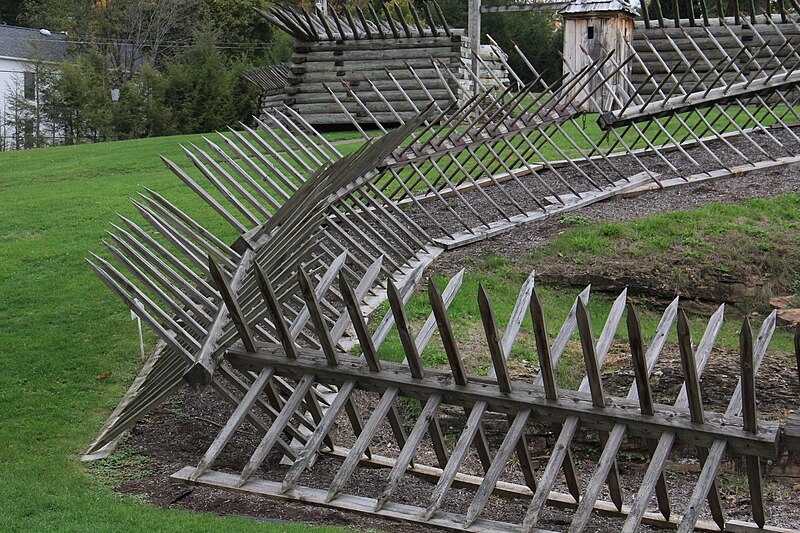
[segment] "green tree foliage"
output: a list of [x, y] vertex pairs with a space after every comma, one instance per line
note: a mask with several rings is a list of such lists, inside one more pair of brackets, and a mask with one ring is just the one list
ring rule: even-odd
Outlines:
[[37, 28], [46, 28], [56, 31], [66, 31], [74, 35], [85, 35], [89, 22], [89, 16], [92, 0], [26, 0], [21, 8], [18, 22], [22, 25]]
[[514, 52], [514, 43], [518, 45], [530, 62], [547, 81], [555, 81], [562, 73], [562, 61], [560, 55], [563, 45], [563, 30], [554, 28], [554, 11], [534, 11], [502, 14], [498, 13], [487, 13], [482, 16], [482, 30], [484, 35], [489, 34], [508, 54], [510, 67], [526, 82], [534, 78], [532, 73], [518, 53]]
[[[19, 106], [0, 119], [7, 123], [20, 123], [19, 135], [30, 129], [31, 116], [37, 116], [34, 132], [56, 130], [67, 144], [180, 133], [206, 132], [249, 120], [257, 104], [258, 90], [242, 77], [243, 71], [254, 66], [285, 60], [291, 54], [291, 40], [285, 35], [275, 36], [271, 27], [255, 9], [267, 8], [266, 0], [28, 0], [20, 13], [28, 25], [66, 31], [71, 35], [81, 35], [71, 48], [72, 60], [49, 68], [50, 73], [39, 80], [40, 98], [35, 105], [20, 98]], [[19, 144], [40, 146], [56, 143], [54, 139], [39, 134], [30, 142], [20, 140]], [[43, 127], [45, 123], [54, 125], [50, 129]]]
[[[534, 77], [518, 54], [513, 51], [514, 43], [519, 46], [536, 69], [550, 82], [560, 77], [562, 67], [559, 53], [562, 49], [563, 34], [561, 30], [556, 28], [555, 22], [560, 21], [560, 17], [553, 10], [541, 10], [541, 11], [507, 13], [486, 13], [481, 15], [482, 35], [481, 41], [484, 45], [489, 42], [485, 35], [491, 35], [509, 55], [509, 64], [524, 81], [530, 81]], [[466, 28], [468, 23], [468, 2], [464, 0], [437, 0], [451, 28]]]
[[107, 83], [107, 71], [105, 67], [105, 57], [96, 53], [81, 56], [76, 62], [66, 62], [60, 65], [58, 70], [49, 81], [40, 80], [40, 89], [43, 113], [55, 126], [63, 131], [65, 144], [74, 144], [89, 140], [93, 142], [114, 138], [113, 115], [110, 87]]
[[166, 71], [166, 103], [173, 111], [177, 130], [186, 133], [211, 131], [240, 120], [246, 120], [253, 111], [258, 90], [242, 79], [241, 73], [249, 64], [243, 59], [226, 57], [216, 45], [218, 39], [216, 32], [206, 29], [197, 33], [194, 45], [184, 54], [168, 65]]
[[25, 2], [22, 0], [0, 0], [0, 24], [17, 25], [23, 10]]
[[117, 138], [124, 139], [168, 135], [175, 132], [173, 111], [166, 103], [167, 80], [151, 65], [144, 65], [137, 75], [132, 79], [123, 83], [119, 90], [119, 99], [114, 108], [114, 122]]
[[268, 0], [202, 0], [202, 22], [216, 31], [220, 49], [242, 55], [255, 62], [270, 58], [270, 49], [276, 32], [271, 24], [257, 12], [257, 8], [263, 10], [269, 6]]

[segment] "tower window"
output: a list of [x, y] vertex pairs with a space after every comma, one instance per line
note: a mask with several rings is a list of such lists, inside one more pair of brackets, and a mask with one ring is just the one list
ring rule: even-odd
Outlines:
[[587, 29], [587, 38], [590, 40], [594, 38], [594, 26], [588, 26]]

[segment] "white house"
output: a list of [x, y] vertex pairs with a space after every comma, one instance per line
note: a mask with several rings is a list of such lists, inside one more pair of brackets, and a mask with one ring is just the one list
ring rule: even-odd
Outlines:
[[[33, 128], [33, 119], [12, 120], [15, 114], [14, 96], [20, 97], [35, 104], [37, 92], [36, 65], [38, 61], [53, 62], [62, 61], [66, 57], [68, 44], [64, 35], [52, 33], [46, 30], [38, 30], [4, 25], [0, 25], [0, 150], [5, 150], [25, 147], [26, 137], [30, 138]], [[23, 124], [23, 128], [30, 131], [17, 131], [14, 124]]]

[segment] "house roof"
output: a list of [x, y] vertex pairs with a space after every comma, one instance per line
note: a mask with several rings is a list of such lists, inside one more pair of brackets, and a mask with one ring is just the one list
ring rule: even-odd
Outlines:
[[66, 58], [68, 43], [64, 34], [55, 34], [47, 35], [40, 30], [4, 25], [0, 25], [0, 56], [30, 60], [39, 59], [50, 61], [61, 61]]
[[581, 14], [611, 12], [624, 12], [636, 16], [640, 13], [638, 11], [629, 0], [575, 0], [567, 6], [559, 11], [560, 14]]

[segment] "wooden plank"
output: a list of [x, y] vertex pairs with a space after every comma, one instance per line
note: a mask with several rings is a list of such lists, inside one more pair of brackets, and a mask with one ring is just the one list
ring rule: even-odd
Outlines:
[[[693, 422], [702, 424], [704, 420], [704, 412], [702, 402], [700, 385], [688, 321], [684, 311], [680, 310], [678, 314], [678, 341], [689, 409]], [[721, 499], [718, 488], [714, 479], [716, 473], [710, 476], [707, 474], [699, 479], [695, 491], [700, 492], [700, 486], [704, 486], [702, 498], [708, 498], [712, 514], [716, 523], [724, 530], [725, 521]], [[696, 500], [686, 508], [679, 530], [690, 531], [693, 527], [692, 516], [696, 516], [698, 511]], [[702, 465], [707, 461], [709, 453], [706, 449], [698, 448], [698, 453]]]
[[273, 368], [265, 367], [260, 373], [227, 421], [225, 425], [207, 450], [193, 474], [193, 479], [200, 475], [212, 466], [221, 451], [225, 447], [244, 421], [250, 410], [254, 405], [259, 396], [263, 391], [274, 372]]
[[[579, 300], [577, 304], [576, 316], [579, 334], [592, 401], [594, 406], [601, 409], [605, 408], [605, 398], [600, 371], [600, 362], [598, 361], [590, 319], [585, 305]], [[619, 510], [622, 506], [622, 493], [619, 478], [619, 474], [615, 456], [611, 456], [609, 461], [612, 465], [608, 469], [607, 480], [612, 500]], [[599, 438], [603, 448], [613, 449], [613, 446], [609, 446], [609, 436], [607, 432], [600, 431]], [[594, 477], [592, 481], [599, 485], [602, 481]]]
[[279, 415], [273, 421], [269, 429], [260, 442], [242, 471], [237, 482], [237, 486], [242, 486], [255, 472], [264, 460], [283, 432], [285, 427], [296, 414], [302, 402], [309, 391], [315, 380], [314, 374], [306, 374], [297, 385], [289, 399], [284, 405]]
[[[717, 471], [727, 446], [727, 442], [723, 439], [714, 442], [706, 457], [701, 455], [702, 470], [678, 529], [680, 531], [690, 531], [698, 517], [700, 506], [705, 495], [713, 489]], [[754, 373], [763, 360], [767, 346], [775, 330], [776, 318], [776, 311], [773, 311], [764, 321], [753, 349], [754, 355]], [[728, 416], [738, 414], [742, 407], [743, 384], [740, 382], [734, 390], [725, 413]], [[715, 515], [715, 521], [721, 526], [719, 517]], [[712, 515], [715, 509], [712, 505]]]
[[255, 341], [249, 325], [245, 319], [236, 297], [222, 269], [209, 256], [208, 260], [209, 270], [217, 288], [225, 304], [230, 317], [246, 349], [252, 351], [256, 351]]
[[258, 343], [259, 351], [255, 353], [245, 352], [235, 346], [229, 350], [229, 361], [240, 369], [257, 370], [264, 366], [274, 366], [282, 376], [300, 379], [307, 368], [313, 368], [321, 381], [332, 384], [340, 384], [353, 379], [364, 390], [380, 392], [391, 386], [399, 386], [407, 397], [425, 400], [432, 394], [441, 393], [446, 402], [455, 405], [470, 406], [480, 401], [487, 401], [493, 411], [514, 414], [520, 409], [530, 407], [534, 415], [548, 421], [562, 421], [571, 416], [581, 417], [588, 428], [611, 430], [614, 423], [626, 423], [632, 436], [644, 436], [662, 433], [666, 430], [677, 432], [681, 441], [694, 445], [710, 445], [717, 437], [726, 440], [735, 452], [769, 458], [776, 458], [779, 424], [758, 420], [759, 430], [756, 436], [735, 427], [741, 424], [741, 418], [734, 415], [727, 419], [716, 413], [706, 412], [706, 424], [698, 425], [688, 420], [687, 410], [658, 404], [654, 417], [640, 414], [637, 401], [609, 396], [603, 416], [594, 415], [588, 393], [562, 390], [558, 401], [546, 400], [540, 388], [529, 383], [515, 382], [513, 391], [500, 398], [489, 387], [485, 387], [480, 377], [474, 377], [465, 385], [455, 385], [450, 372], [427, 368], [425, 378], [413, 378], [405, 365], [383, 362], [384, 369], [376, 374], [364, 369], [362, 359], [339, 354], [340, 365], [333, 367], [328, 365], [324, 355], [318, 351], [301, 348], [297, 362], [286, 358], [278, 344]]
[[351, 399], [351, 395], [357, 382], [351, 380], [344, 383], [340, 386], [336, 396], [329, 406], [327, 410], [287, 473], [279, 489], [281, 495], [291, 489], [308, 466], [324, 441], [342, 410]]
[[[631, 303], [628, 308], [627, 323], [637, 385], [632, 386], [628, 394], [629, 399], [638, 395], [642, 414], [654, 414], [648, 379], [649, 374], [654, 368], [676, 316], [679, 301], [677, 297], [665, 311], [660, 321], [650, 347], [645, 354], [638, 318]], [[627, 427], [621, 424], [614, 427], [605, 444], [598, 464], [570, 524], [570, 531], [575, 532], [584, 530], [589, 519], [591, 511], [614, 464], [613, 460], [622, 444]], [[666, 482], [662, 472], [656, 486], [659, 508], [663, 516], [668, 520], [670, 516], [670, 510]]]
[[[479, 284], [478, 298], [479, 308], [489, 349], [494, 371], [490, 377], [495, 377], [501, 393], [506, 393], [512, 390], [511, 380], [506, 362], [510, 354], [510, 346], [516, 333], [514, 329], [515, 318], [512, 313], [512, 321], [509, 349], [504, 348], [498, 334], [495, 315], [491, 301], [483, 286]], [[520, 434], [515, 444], [515, 449], [517, 453], [519, 463], [527, 483], [532, 489], [537, 486], [529, 453], [529, 446], [524, 434]], [[518, 299], [517, 308], [522, 310], [523, 315], [526, 308], [525, 294], [529, 288], [523, 286], [522, 297]], [[517, 422], [516, 417], [509, 416], [509, 422], [513, 427]], [[499, 460], [496, 456], [492, 461], [492, 466]], [[488, 477], [491, 467], [485, 471]], [[530, 276], [528, 282], [533, 281]], [[507, 458], [502, 461], [504, 465]]]
[[515, 416], [503, 441], [497, 451], [491, 466], [474, 497], [468, 509], [464, 526], [468, 528], [475, 522], [488, 501], [511, 455], [517, 448], [520, 441], [524, 436], [526, 425], [530, 415], [530, 410], [522, 410]]
[[[362, 347], [362, 352], [370, 370], [377, 373], [382, 369], [378, 353], [370, 335], [365, 319], [361, 313], [356, 294], [347, 282], [344, 276], [340, 274], [339, 281], [340, 291], [344, 298], [346, 307]], [[370, 420], [371, 424], [370, 429], [374, 429], [371, 434], [365, 430], [359, 437], [353, 449], [360, 449], [359, 456], [346, 462], [348, 466], [354, 468], [361, 453], [368, 449], [368, 445], [383, 417], [388, 414], [389, 421], [397, 443], [401, 449], [406, 443], [406, 437], [401, 418], [393, 402], [400, 390], [388, 389], [383, 396], [389, 398], [394, 394], [394, 398], [388, 401], [386, 411], [382, 413], [376, 409], [371, 416]], [[343, 465], [340, 471], [342, 475], [340, 488], [352, 472], [346, 473]], [[336, 493], [332, 490], [329, 495], [334, 498]], [[378, 421], [372, 422], [376, 417], [380, 417]]]
[[[441, 512], [429, 521], [419, 517], [419, 507], [403, 504], [389, 502], [379, 510], [375, 512], [375, 499], [349, 495], [342, 497], [331, 503], [325, 503], [326, 490], [303, 487], [295, 487], [290, 494], [280, 493], [280, 483], [263, 480], [252, 480], [242, 487], [236, 486], [236, 476], [221, 472], [209, 471], [199, 477], [193, 484], [217, 488], [235, 492], [254, 494], [277, 500], [292, 501], [300, 500], [308, 504], [344, 510], [370, 515], [376, 515], [386, 519], [423, 524], [454, 530], [464, 530], [460, 515]], [[465, 531], [495, 533], [507, 533], [508, 524], [481, 519]], [[176, 482], [188, 482], [194, 468], [186, 467], [169, 477]], [[533, 533], [553, 533], [539, 529]]]
[[[622, 530], [625, 533], [633, 533], [638, 526], [641, 519], [644, 515], [647, 504], [660, 478], [673, 445], [676, 439], [673, 433], [669, 432], [661, 435], [658, 444], [652, 454], [648, 468], [641, 483], [640, 487]], [[716, 338], [721, 328], [724, 311], [724, 306], [720, 306], [710, 319], [702, 339], [696, 350], [696, 356], [697, 364], [696, 371], [698, 375], [702, 373], [712, 349]], [[685, 406], [688, 402], [685, 386], [675, 402], [675, 406]], [[657, 411], [658, 407], [653, 408]]]
[[469, 450], [469, 446], [474, 440], [481, 425], [481, 419], [485, 415], [488, 405], [485, 401], [475, 404], [470, 413], [464, 429], [451, 453], [449, 460], [430, 497], [428, 505], [421, 517], [426, 521], [430, 521], [444, 502], [445, 497]]
[[[567, 457], [567, 451], [581, 420], [577, 417], [570, 417], [564, 420], [559, 436], [551, 454], [544, 472], [540, 478], [539, 485], [529, 506], [523, 522], [523, 530], [528, 530], [536, 526], [541, 512], [547, 500], [547, 494], [555, 482], [558, 473]], [[597, 363], [598, 369], [602, 365], [623, 312], [626, 294], [624, 290], [614, 303], [596, 347], [596, 357], [592, 357]], [[592, 390], [591, 398], [595, 407], [598, 401], [596, 388], [588, 373], [580, 385], [580, 391]], [[580, 316], [581, 312], [586, 315], [583, 301], [579, 298], [576, 302], [576, 319]], [[581, 337], [583, 346], [585, 336], [591, 332], [586, 330], [585, 323]], [[580, 332], [580, 322], [587, 320], [585, 315], [578, 323]], [[595, 349], [593, 345], [590, 352], [595, 353]]]
[[[446, 305], [435, 284], [429, 278], [428, 283], [429, 299], [450, 367], [452, 378], [457, 385], [462, 386], [467, 385], [468, 380], [449, 318]], [[491, 455], [488, 443], [482, 428], [479, 426], [473, 442], [485, 471], [489, 470], [491, 463]], [[471, 414], [470, 408], [465, 406], [465, 414], [468, 418]]]
[[[372, 56], [377, 61], [386, 61], [388, 66], [393, 61], [401, 61], [405, 59], [433, 57], [447, 59], [453, 57], [454, 53], [451, 48], [449, 43], [444, 43], [440, 46], [420, 47], [413, 49], [403, 47], [395, 47], [384, 49], [377, 49], [365, 48], [360, 50], [340, 51], [315, 51], [303, 54], [294, 54], [291, 61], [306, 68], [306, 72], [311, 72], [307, 67], [313, 63], [319, 63], [319, 67], [336, 67], [344, 65], [348, 68], [363, 68], [369, 70], [374, 69], [375, 65], [367, 63]], [[419, 66], [428, 66], [423, 61], [419, 60]], [[358, 61], [358, 67], [352, 64]]]
[[[357, 466], [361, 457], [367, 449], [370, 442], [392, 408], [400, 392], [399, 388], [393, 387], [385, 391], [363, 429], [331, 483], [325, 498], [327, 504], [338, 497]], [[406, 442], [403, 442], [400, 447], [404, 447]]]
[[[743, 426], [746, 431], [757, 431], [757, 412], [753, 341], [749, 320], [745, 317], [740, 334], [740, 368], [742, 391]], [[761, 527], [765, 524], [765, 516], [760, 461], [758, 457], [746, 457], [747, 474], [752, 512], [755, 523]]]

